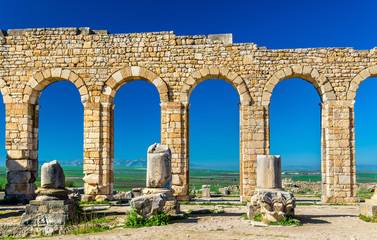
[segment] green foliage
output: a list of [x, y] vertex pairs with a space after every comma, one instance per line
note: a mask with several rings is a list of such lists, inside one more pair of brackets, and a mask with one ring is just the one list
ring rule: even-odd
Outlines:
[[360, 200], [370, 199], [373, 195], [374, 193], [368, 190], [364, 189], [359, 189], [358, 191], [357, 189], [357, 193], [356, 196], [360, 198]]
[[255, 215], [253, 220], [256, 221], [261, 222], [262, 220], [262, 214], [260, 213], [256, 215]]
[[368, 222], [377, 223], [377, 218], [372, 217], [368, 217], [364, 215], [360, 214], [358, 217], [362, 220], [366, 222]]
[[66, 178], [65, 181], [65, 186], [70, 188], [75, 187], [74, 181], [72, 179]]
[[299, 192], [299, 195], [308, 195], [313, 194], [313, 193], [312, 189], [308, 188], [304, 189]]
[[321, 205], [316, 203], [318, 202], [296, 202], [295, 205]]
[[221, 214], [226, 213], [224, 210], [218, 210], [217, 213]]
[[185, 202], [180, 202], [181, 205], [197, 205], [214, 206], [224, 205], [229, 206], [245, 206], [248, 204], [246, 203], [237, 203], [221, 202], [200, 202], [202, 203], [195, 202], [183, 201]]
[[101, 204], [109, 205], [113, 204], [108, 201], [80, 201], [79, 204], [82, 205], [97, 205]]
[[295, 226], [302, 226], [302, 223], [298, 220], [290, 216], [288, 217], [284, 217], [283, 220], [282, 220], [278, 222], [269, 222], [269, 225], [275, 225], [290, 226], [294, 225]]
[[127, 215], [127, 219], [125, 223], [125, 228], [137, 228], [141, 227], [158, 226], [168, 225], [170, 221], [170, 216], [165, 214], [166, 213], [160, 213], [156, 212], [152, 217], [148, 219], [141, 217], [134, 209], [126, 213]]
[[89, 225], [80, 226], [80, 227], [76, 229], [73, 229], [72, 234], [76, 234], [74, 235], [81, 234], [94, 233], [98, 232], [102, 232], [110, 229], [110, 227], [108, 226], [100, 226], [94, 225], [96, 226]]
[[[293, 225], [298, 226], [302, 226], [302, 224], [299, 220], [294, 218], [290, 216], [288, 217], [284, 217], [282, 221], [276, 222], [271, 222], [267, 223], [270, 225], [274, 225], [291, 226]], [[258, 214], [254, 216], [254, 221], [262, 222], [262, 219], [263, 217], [261, 213]]]
[[248, 218], [247, 214], [244, 214], [241, 216], [245, 219], [243, 220], [248, 220]]

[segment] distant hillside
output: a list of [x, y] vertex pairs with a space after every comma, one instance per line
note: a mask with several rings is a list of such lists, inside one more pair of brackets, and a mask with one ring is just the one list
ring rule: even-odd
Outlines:
[[[132, 160], [114, 159], [114, 166], [119, 167], [134, 167], [143, 168], [147, 167], [147, 160], [146, 158], [142, 158], [140, 159]], [[58, 160], [59, 163], [63, 166], [83, 166], [83, 160], [81, 159], [77, 159], [75, 160]], [[41, 160], [39, 163], [40, 167], [41, 166], [46, 162], [50, 162]]]

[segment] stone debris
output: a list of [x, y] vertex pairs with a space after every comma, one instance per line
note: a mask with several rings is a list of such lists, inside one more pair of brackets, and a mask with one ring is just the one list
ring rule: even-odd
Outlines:
[[365, 203], [360, 203], [360, 214], [364, 215], [368, 217], [372, 217], [377, 218], [377, 187], [374, 191], [374, 195], [370, 198], [372, 199], [367, 199], [366, 198]]
[[149, 218], [153, 216], [156, 212], [163, 212], [163, 209], [165, 205], [167, 199], [167, 195], [163, 193], [159, 193], [157, 194], [153, 194], [140, 196], [135, 198], [131, 200], [131, 207], [135, 209], [137, 213], [144, 217], [145, 218]]
[[211, 185], [203, 185], [202, 188], [202, 198], [208, 198], [212, 197], [210, 195], [210, 191]]

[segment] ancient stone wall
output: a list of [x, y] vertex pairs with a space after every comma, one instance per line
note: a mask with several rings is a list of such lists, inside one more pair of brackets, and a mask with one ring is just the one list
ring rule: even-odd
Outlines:
[[323, 200], [327, 202], [356, 202], [355, 178], [354, 101], [359, 84], [367, 78], [377, 76], [377, 48], [370, 50], [355, 50], [351, 48], [323, 48], [270, 50], [252, 43], [233, 44], [231, 34], [202, 36], [177, 36], [172, 32], [137, 33], [127, 34], [110, 34], [106, 31], [86, 28], [57, 28], [53, 29], [29, 29], [0, 31], [0, 88], [6, 108], [6, 140], [8, 176], [6, 195], [28, 200], [33, 197], [38, 163], [38, 101], [42, 90], [51, 83], [62, 80], [73, 82], [80, 93], [84, 109], [84, 153], [85, 193], [96, 196], [105, 195], [111, 199], [113, 186], [113, 133], [114, 110], [113, 99], [118, 89], [129, 81], [144, 80], [154, 84], [159, 91], [161, 103], [161, 143], [169, 146], [172, 151], [173, 186], [180, 200], [187, 198], [189, 166], [189, 97], [196, 85], [207, 79], [222, 79], [231, 84], [238, 92], [240, 99], [240, 156], [241, 194], [246, 199], [252, 195], [256, 185], [256, 155], [269, 153], [269, 105], [274, 86], [284, 79], [299, 77], [313, 84], [322, 100], [321, 126], [322, 144]]

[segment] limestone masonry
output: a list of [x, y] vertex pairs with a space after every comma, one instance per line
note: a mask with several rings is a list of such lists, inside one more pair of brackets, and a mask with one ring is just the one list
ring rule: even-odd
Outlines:
[[0, 31], [0, 88], [6, 108], [6, 139], [8, 178], [5, 195], [25, 200], [31, 199], [34, 195], [38, 163], [38, 101], [41, 91], [51, 83], [62, 80], [72, 82], [78, 89], [84, 109], [84, 152], [85, 194], [101, 198], [112, 198], [113, 186], [113, 145], [114, 96], [120, 87], [133, 80], [145, 80], [155, 85], [159, 92], [161, 103], [161, 144], [168, 145], [172, 154], [172, 185], [178, 198], [183, 200], [188, 198], [189, 154], [189, 97], [196, 85], [207, 79], [222, 79], [231, 84], [238, 92], [240, 99], [240, 160], [241, 194], [245, 200], [253, 195], [256, 184], [256, 155], [270, 155], [269, 134], [269, 107], [271, 95], [276, 84], [287, 78], [299, 77], [313, 84], [322, 100], [321, 113], [323, 202], [356, 202], [354, 104], [357, 88], [367, 78], [377, 76], [377, 48], [369, 50], [355, 50], [351, 48], [322, 48], [270, 50], [252, 43], [232, 43], [232, 34], [189, 36], [177, 36], [172, 32], [163, 32], [120, 34], [110, 34], [105, 30], [92, 30], [88, 28], [58, 28], [54, 29], [29, 29]]

